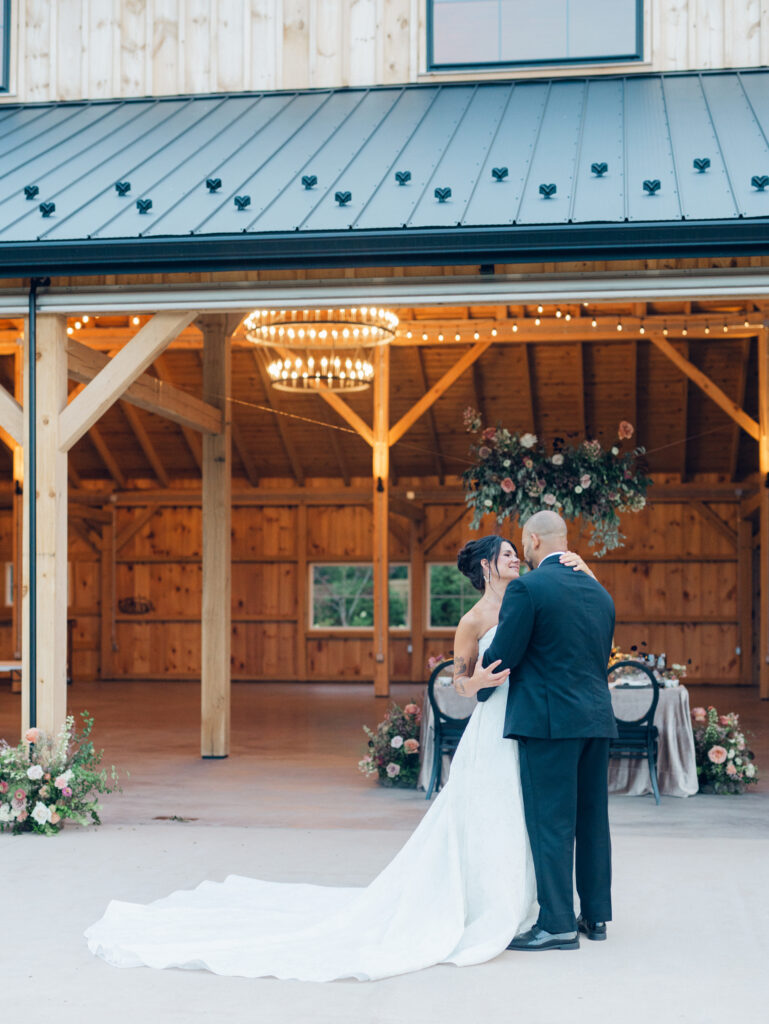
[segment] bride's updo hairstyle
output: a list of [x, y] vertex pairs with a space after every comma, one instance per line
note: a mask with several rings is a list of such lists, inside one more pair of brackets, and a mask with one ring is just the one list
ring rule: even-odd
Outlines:
[[484, 572], [481, 563], [484, 559], [492, 566], [499, 576], [497, 562], [503, 543], [509, 543], [517, 554], [517, 550], [514, 544], [506, 538], [493, 534], [479, 539], [470, 541], [461, 548], [457, 556], [457, 567], [470, 581], [479, 592], [484, 592]]

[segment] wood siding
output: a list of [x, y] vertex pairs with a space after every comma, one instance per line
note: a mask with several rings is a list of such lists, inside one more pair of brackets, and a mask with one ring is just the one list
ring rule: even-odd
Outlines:
[[[373, 673], [372, 632], [314, 631], [296, 617], [309, 600], [308, 573], [298, 567], [316, 561], [371, 561], [371, 510], [362, 506], [314, 506], [307, 512], [308, 531], [299, 533], [297, 506], [236, 507], [232, 519], [232, 670], [235, 680], [301, 680], [299, 651], [304, 649], [307, 680], [370, 681]], [[691, 660], [690, 676], [700, 682], [741, 683], [739, 620], [752, 612], [739, 604], [737, 547], [689, 504], [664, 503], [623, 519], [627, 545], [593, 565], [614, 598], [617, 610], [616, 640], [626, 649], [633, 644], [666, 653], [670, 662]], [[114, 679], [198, 679], [200, 671], [201, 511], [199, 507], [158, 507], [152, 518], [115, 554], [114, 589], [94, 550], [73, 533], [70, 538], [70, 618], [74, 620], [72, 672], [77, 680], [101, 678], [100, 644], [102, 604], [115, 623], [105, 622], [106, 636], [115, 636], [107, 675]], [[414, 634], [407, 630], [390, 631], [391, 681], [418, 680], [425, 677], [423, 661], [432, 653], [450, 650], [452, 631], [423, 629]], [[466, 518], [448, 531], [427, 553], [424, 572], [431, 562], [453, 562], [460, 544], [473, 536]], [[0, 658], [12, 657], [11, 608], [0, 606]], [[11, 511], [0, 511], [0, 561], [11, 561]], [[452, 509], [433, 502], [425, 505], [423, 536], [428, 536]], [[405, 526], [390, 538], [390, 561], [410, 562]], [[140, 616], [121, 612], [117, 603], [128, 598], [150, 599], [153, 610]], [[115, 525], [118, 538], [143, 509], [117, 507]], [[710, 507], [736, 530], [739, 505], [715, 503]], [[575, 529], [571, 545], [589, 558], [589, 548]], [[412, 672], [411, 644], [425, 653]], [[412, 621], [429, 621], [412, 607]], [[412, 578], [412, 596], [422, 588]]]
[[[34, 101], [367, 85], [450, 79], [463, 76], [427, 74], [423, 0], [55, 0], [19, 0], [12, 5], [11, 93], [4, 101]], [[517, 69], [508, 73], [517, 77], [570, 74], [753, 66], [769, 64], [769, 6], [759, 0], [645, 0], [645, 63]], [[491, 77], [506, 77], [494, 68]]]

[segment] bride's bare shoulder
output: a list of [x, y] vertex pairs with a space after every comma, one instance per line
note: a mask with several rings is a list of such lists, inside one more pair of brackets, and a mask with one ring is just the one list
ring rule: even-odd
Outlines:
[[474, 606], [462, 616], [457, 627], [456, 636], [458, 640], [467, 642], [471, 640], [477, 643], [482, 631], [482, 624], [480, 615], [476, 605]]

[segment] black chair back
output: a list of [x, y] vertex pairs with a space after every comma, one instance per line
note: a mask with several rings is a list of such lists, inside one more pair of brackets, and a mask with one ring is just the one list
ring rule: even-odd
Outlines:
[[433, 735], [434, 741], [433, 762], [430, 782], [427, 789], [426, 799], [430, 799], [435, 789], [440, 787], [442, 779], [442, 759], [445, 754], [451, 755], [456, 749], [461, 739], [470, 717], [477, 703], [475, 698], [462, 697], [453, 687], [453, 660], [445, 660], [437, 665], [433, 670], [428, 681], [427, 694], [433, 717]]
[[660, 804], [660, 797], [657, 772], [658, 740], [659, 734], [654, 719], [659, 700], [660, 685], [652, 669], [642, 662], [630, 659], [614, 663], [609, 670], [609, 677], [620, 668], [631, 668], [648, 676], [651, 695], [649, 705], [641, 715], [632, 719], [622, 719], [615, 713], [618, 732], [618, 737], [610, 741], [609, 757], [616, 759], [647, 759], [652, 788], [656, 803]]
[[[659, 700], [660, 685], [652, 669], [642, 662], [630, 659], [618, 662], [611, 666], [608, 673], [609, 677], [619, 668], [629, 667], [646, 675], [652, 690], [651, 700], [648, 708], [640, 717], [627, 720], [621, 719], [615, 714], [617, 725], [645, 727], [652, 724], [654, 719]], [[634, 689], [643, 689], [640, 687], [630, 687]]]

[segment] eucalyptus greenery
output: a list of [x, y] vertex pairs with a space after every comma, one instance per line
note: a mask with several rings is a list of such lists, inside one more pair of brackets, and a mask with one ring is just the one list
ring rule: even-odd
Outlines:
[[557, 437], [549, 448], [533, 433], [513, 433], [500, 426], [484, 428], [482, 417], [475, 409], [467, 408], [464, 414], [465, 428], [478, 439], [470, 446], [475, 462], [463, 475], [467, 504], [473, 511], [472, 529], [477, 529], [486, 514], [495, 514], [498, 523], [515, 518], [522, 524], [534, 513], [543, 509], [555, 510], [568, 520], [581, 520], [591, 528], [589, 542], [598, 557], [623, 544], [624, 537], [620, 530], [620, 514], [641, 511], [646, 503], [646, 491], [653, 481], [639, 470], [639, 458], [646, 452], [642, 447], [623, 448], [634, 432], [632, 425], [624, 421], [619, 425], [617, 441], [607, 449], [597, 440], [585, 440], [575, 446]]

